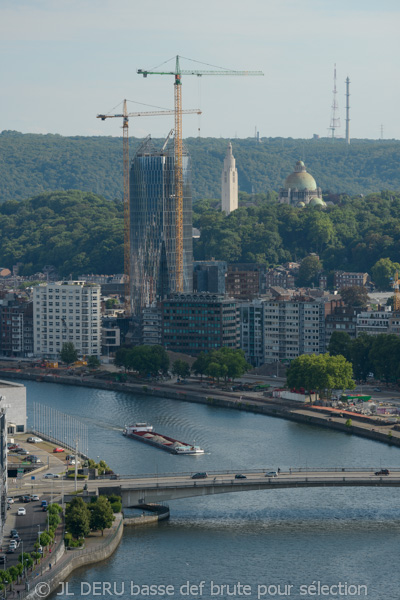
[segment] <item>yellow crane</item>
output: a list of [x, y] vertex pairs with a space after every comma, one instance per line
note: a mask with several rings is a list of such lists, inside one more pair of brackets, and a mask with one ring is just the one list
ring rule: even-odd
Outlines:
[[[98, 114], [96, 118], [99, 118], [104, 121], [109, 118], [123, 118], [123, 165], [124, 221], [124, 261], [125, 291], [125, 311], [127, 315], [131, 315], [130, 288], [130, 216], [129, 193], [129, 118], [134, 117], [175, 115], [175, 110], [144, 111], [138, 112], [128, 112], [126, 99], [123, 100], [123, 112], [118, 114]], [[200, 109], [189, 109], [184, 111], [184, 114], [201, 114]]]
[[238, 71], [226, 69], [214, 70], [182, 70], [180, 67], [179, 56], [176, 56], [175, 71], [154, 71], [139, 69], [136, 72], [146, 78], [149, 75], [174, 75], [175, 124], [174, 152], [175, 174], [175, 201], [176, 205], [175, 222], [176, 264], [176, 291], [180, 292], [183, 291], [183, 180], [182, 157], [183, 157], [182, 144], [182, 75], [211, 76], [220, 75], [243, 76], [262, 76], [264, 72], [258, 71]]
[[393, 303], [393, 312], [399, 314], [400, 312], [400, 299], [399, 280], [398, 271], [396, 271], [393, 278], [392, 286], [394, 290]]

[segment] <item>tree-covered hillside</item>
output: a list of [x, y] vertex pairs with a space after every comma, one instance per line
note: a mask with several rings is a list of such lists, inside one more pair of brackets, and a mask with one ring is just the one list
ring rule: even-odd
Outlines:
[[[215, 203], [205, 200], [195, 202], [193, 224], [201, 229], [201, 238], [194, 243], [194, 255], [197, 260], [214, 258], [231, 262], [256, 261], [272, 266], [287, 261], [301, 259], [313, 252], [319, 254], [324, 270], [329, 271], [336, 269], [369, 272], [379, 259], [389, 259], [394, 263], [400, 263], [400, 194], [385, 192], [369, 195], [363, 198], [344, 195], [324, 210], [317, 208], [299, 208], [278, 204], [274, 193], [252, 197], [256, 205], [246, 206], [247, 194], [241, 194], [241, 207], [228, 216], [210, 207]], [[20, 262], [22, 274], [31, 274], [43, 270], [44, 265], [53, 265], [61, 276], [76, 275], [86, 272], [110, 274], [123, 271], [123, 206], [121, 201], [107, 200], [92, 193], [72, 190], [67, 192], [44, 193], [29, 200], [6, 202], [0, 205], [0, 265], [9, 268]], [[371, 271], [377, 284], [384, 288], [387, 274], [384, 268], [383, 284], [379, 283], [375, 271]]]
[[18, 202], [14, 200], [0, 205], [0, 264], [12, 266], [21, 262], [20, 274], [32, 274], [43, 270], [44, 265], [53, 265], [61, 276], [76, 275], [84, 272], [105, 273], [105, 274], [123, 272], [123, 206], [121, 202], [106, 200], [91, 193], [71, 190], [73, 191], [43, 194], [31, 199]]
[[[292, 172], [296, 161], [302, 159], [321, 188], [334, 194], [345, 193], [351, 195], [372, 193], [387, 189], [400, 191], [400, 141], [392, 140], [385, 141], [353, 140], [349, 146], [342, 140], [319, 139], [313, 140], [274, 138], [263, 138], [259, 144], [254, 138], [232, 140], [233, 150], [239, 175], [239, 189], [248, 193], [266, 193], [279, 190], [288, 174]], [[122, 139], [110, 137], [63, 137], [59, 135], [23, 134], [11, 131], [3, 131], [0, 135], [0, 202], [23, 199], [48, 191], [78, 189], [95, 193], [109, 199], [122, 198]], [[193, 198], [219, 198], [221, 173], [228, 140], [212, 138], [189, 138], [184, 141], [192, 158]], [[131, 157], [138, 147], [141, 140], [130, 138]], [[155, 140], [160, 146], [164, 140]]]

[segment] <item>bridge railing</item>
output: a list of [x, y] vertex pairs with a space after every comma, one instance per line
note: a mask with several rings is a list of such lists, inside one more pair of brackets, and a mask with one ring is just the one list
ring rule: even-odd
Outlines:
[[[281, 474], [305, 474], [309, 472], [318, 473], [347, 473], [374, 473], [381, 470], [382, 468], [389, 469], [391, 472], [400, 474], [400, 466], [392, 467], [388, 465], [377, 465], [370, 467], [356, 467], [352, 466], [323, 468], [325, 467], [315, 467], [306, 465], [305, 467], [285, 468], [281, 469]], [[157, 472], [153, 473], [149, 473], [125, 475], [118, 475], [118, 481], [137, 479], [153, 479], [169, 477], [186, 476], [191, 476], [202, 469], [199, 469], [188, 471], [171, 472], [161, 473]], [[234, 475], [240, 473], [254, 474], [259, 473], [266, 473], [270, 471], [278, 471], [275, 467], [264, 468], [219, 470], [206, 470], [209, 476], [225, 474], [226, 475]], [[110, 476], [97, 477], [97, 481], [102, 479], [109, 480]]]

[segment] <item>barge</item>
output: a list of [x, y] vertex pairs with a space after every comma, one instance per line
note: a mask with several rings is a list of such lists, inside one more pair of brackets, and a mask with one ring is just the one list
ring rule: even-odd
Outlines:
[[153, 426], [145, 423], [137, 423], [124, 428], [123, 435], [137, 440], [174, 454], [185, 455], [197, 455], [204, 454], [204, 450], [198, 446], [188, 444], [165, 435], [157, 433], [153, 431]]

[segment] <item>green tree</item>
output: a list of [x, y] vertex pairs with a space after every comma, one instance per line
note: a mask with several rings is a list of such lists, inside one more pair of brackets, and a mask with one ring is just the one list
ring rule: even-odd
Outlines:
[[101, 365], [100, 361], [98, 357], [94, 355], [87, 357], [87, 363], [89, 368], [92, 369], [96, 369], [100, 367]]
[[190, 367], [189, 363], [183, 360], [175, 360], [172, 366], [172, 373], [178, 376], [179, 377], [186, 378], [190, 376]]
[[318, 257], [310, 255], [304, 258], [301, 263], [298, 274], [298, 278], [297, 283], [301, 286], [308, 286], [312, 284], [312, 283], [317, 284], [317, 278], [318, 274], [322, 272], [322, 264]]
[[289, 388], [304, 388], [308, 390], [317, 390], [321, 396], [327, 394], [329, 398], [333, 389], [354, 389], [355, 384], [352, 378], [353, 374], [352, 365], [342, 355], [332, 356], [328, 353], [319, 355], [311, 354], [302, 355], [293, 360], [287, 372], [287, 384]]
[[90, 528], [95, 531], [100, 530], [104, 535], [104, 529], [111, 527], [112, 524], [115, 519], [113, 512], [112, 507], [107, 497], [103, 496], [99, 496], [96, 501], [90, 505]]
[[73, 343], [71, 342], [67, 342], [63, 343], [62, 348], [60, 353], [60, 357], [62, 361], [69, 365], [77, 361], [78, 359], [78, 354]]
[[370, 359], [369, 355], [372, 345], [374, 337], [362, 332], [356, 339], [352, 341], [350, 349], [350, 358], [353, 368], [355, 378], [362, 381], [366, 380], [369, 372], [373, 371], [373, 365]]
[[352, 341], [348, 333], [341, 331], [335, 330], [332, 334], [330, 339], [329, 344], [327, 349], [331, 356], [341, 355], [345, 357], [347, 360], [351, 360], [351, 345]]
[[391, 288], [393, 276], [395, 275], [396, 271], [400, 271], [400, 264], [396, 262], [392, 262], [389, 258], [380, 258], [374, 265], [371, 270], [372, 279], [376, 286], [381, 290], [387, 290]]
[[67, 504], [65, 515], [65, 521], [66, 529], [77, 539], [88, 535], [90, 531], [90, 512], [86, 504], [81, 498], [77, 497]]
[[364, 309], [367, 307], [369, 299], [368, 293], [365, 287], [361, 286], [350, 286], [352, 287], [345, 288], [340, 291], [340, 295], [346, 306], [352, 307], [356, 307], [360, 309]]
[[201, 380], [206, 373], [208, 361], [207, 359], [207, 355], [203, 352], [201, 352], [195, 361], [192, 366], [192, 371], [196, 374], [201, 376]]

